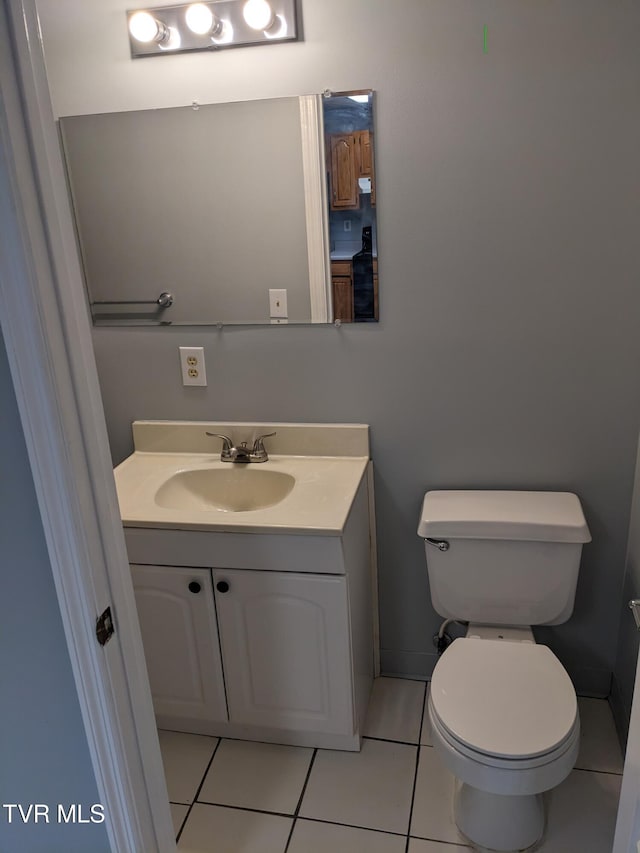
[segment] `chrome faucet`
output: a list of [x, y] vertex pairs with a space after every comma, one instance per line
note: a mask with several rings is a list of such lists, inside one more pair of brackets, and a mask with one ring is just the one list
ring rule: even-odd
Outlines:
[[276, 435], [276, 432], [260, 435], [255, 440], [251, 449], [245, 440], [239, 446], [235, 447], [230, 437], [220, 434], [206, 432], [207, 436], [222, 438], [223, 444], [220, 458], [222, 462], [247, 463], [260, 462], [264, 462], [268, 460], [268, 455], [263, 442], [265, 438]]

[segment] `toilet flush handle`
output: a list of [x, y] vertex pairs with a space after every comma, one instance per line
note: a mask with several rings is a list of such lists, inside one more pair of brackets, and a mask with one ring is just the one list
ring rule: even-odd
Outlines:
[[449, 550], [450, 546], [449, 542], [445, 540], [439, 540], [426, 537], [425, 541], [432, 545], [436, 547], [443, 552]]

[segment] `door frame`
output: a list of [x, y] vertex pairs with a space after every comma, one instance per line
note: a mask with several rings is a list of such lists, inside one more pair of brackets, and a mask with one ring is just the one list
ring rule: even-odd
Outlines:
[[[140, 850], [168, 853], [176, 848], [143, 650], [116, 493], [93, 347], [90, 321], [47, 80], [35, 0], [0, 0], [0, 320], [40, 511], [81, 712], [112, 852], [123, 853]], [[105, 646], [98, 644], [95, 620], [110, 605], [116, 632]]]

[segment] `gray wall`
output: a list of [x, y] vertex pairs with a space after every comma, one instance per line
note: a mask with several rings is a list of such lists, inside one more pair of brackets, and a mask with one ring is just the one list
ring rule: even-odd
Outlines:
[[[95, 344], [115, 462], [131, 451], [130, 422], [137, 418], [217, 419], [369, 422], [376, 470], [383, 668], [387, 672], [428, 675], [434, 663], [431, 637], [441, 620], [431, 609], [422, 544], [415, 532], [424, 490], [443, 487], [571, 489], [581, 497], [594, 540], [585, 550], [574, 616], [566, 625], [537, 632], [563, 659], [581, 691], [607, 694], [614, 662], [640, 407], [638, 396], [640, 269], [638, 155], [640, 140], [638, 33], [640, 6], [631, 0], [400, 0], [302, 0], [303, 43], [130, 62], [126, 40], [123, 0], [42, 0], [40, 5], [54, 104], [58, 115], [214, 101], [372, 87], [376, 92], [376, 140], [381, 323], [350, 328], [96, 329]], [[180, 386], [178, 345], [204, 345], [209, 385], [205, 390]], [[482, 51], [483, 26], [488, 25], [488, 54]]]
[[640, 635], [628, 606], [630, 600], [640, 598], [640, 444], [639, 449], [633, 495], [624, 581], [617, 655], [614, 671], [612, 687], [612, 706], [621, 742], [626, 743], [635, 684], [636, 669], [640, 644]]
[[0, 444], [0, 669], [2, 683], [0, 709], [0, 804], [22, 804], [25, 812], [30, 804], [48, 804], [50, 822], [23, 823], [15, 809], [10, 824], [7, 809], [0, 809], [0, 851], [87, 853], [101, 853], [110, 849], [104, 824], [57, 824], [57, 805], [82, 804], [84, 819], [91, 818], [90, 806], [100, 803], [83, 726], [32, 479], [3, 341], [0, 333], [0, 410], [2, 414], [2, 440]]

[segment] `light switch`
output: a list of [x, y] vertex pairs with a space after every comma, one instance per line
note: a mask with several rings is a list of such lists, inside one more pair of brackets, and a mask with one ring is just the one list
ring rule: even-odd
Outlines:
[[287, 304], [287, 289], [269, 289], [270, 318], [284, 318], [288, 317]]

